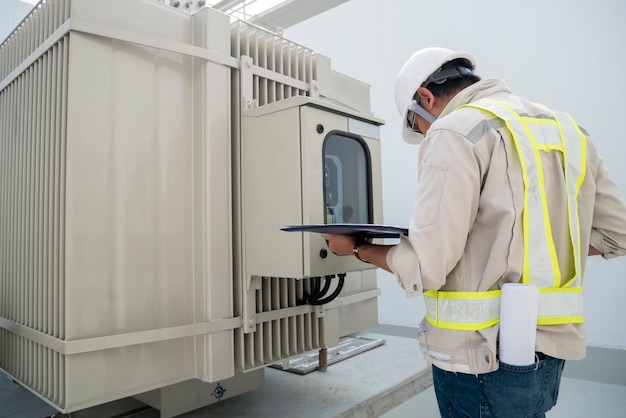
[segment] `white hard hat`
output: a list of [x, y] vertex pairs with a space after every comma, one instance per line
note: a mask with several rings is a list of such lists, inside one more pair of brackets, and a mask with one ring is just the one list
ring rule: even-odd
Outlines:
[[434, 73], [446, 63], [456, 59], [462, 58], [468, 60], [473, 70], [476, 64], [473, 56], [467, 52], [457, 52], [445, 48], [433, 47], [418, 50], [413, 54], [402, 67], [397, 77], [395, 85], [395, 99], [397, 108], [402, 118], [402, 136], [405, 142], [412, 144], [418, 144], [423, 140], [423, 135], [417, 132], [413, 131], [407, 123], [407, 113], [413, 101], [413, 97], [418, 88]]

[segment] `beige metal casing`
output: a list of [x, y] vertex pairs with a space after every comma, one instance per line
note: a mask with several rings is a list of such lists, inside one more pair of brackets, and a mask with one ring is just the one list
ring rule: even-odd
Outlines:
[[234, 376], [233, 331], [242, 321], [233, 315], [230, 153], [230, 68], [198, 54], [230, 58], [230, 18], [209, 8], [192, 15], [149, 0], [56, 0], [42, 3], [2, 47], [0, 108], [2, 112], [0, 164], [4, 179], [1, 191], [2, 262], [0, 315], [1, 367], [63, 412], [73, 411], [194, 378], [212, 382]]

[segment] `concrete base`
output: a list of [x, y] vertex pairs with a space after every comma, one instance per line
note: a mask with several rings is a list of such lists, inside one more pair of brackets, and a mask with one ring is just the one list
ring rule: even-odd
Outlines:
[[[260, 388], [184, 414], [183, 417], [212, 417], [229, 418], [252, 417], [296, 417], [300, 418], [337, 417], [378, 417], [414, 397], [432, 384], [430, 368], [423, 359], [416, 339], [369, 333], [359, 333], [358, 335], [386, 340], [385, 344], [328, 367], [326, 372], [313, 372], [305, 375], [301, 375], [271, 368], [265, 369], [265, 384]], [[143, 418], [155, 418], [159, 416], [157, 411], [134, 415]]]
[[264, 370], [260, 369], [244, 374], [237, 374], [233, 377], [216, 383], [207, 383], [195, 379], [168, 386], [134, 396], [138, 400], [159, 410], [160, 418], [168, 418], [180, 415], [236, 396], [249, 391], [257, 389], [264, 384]]

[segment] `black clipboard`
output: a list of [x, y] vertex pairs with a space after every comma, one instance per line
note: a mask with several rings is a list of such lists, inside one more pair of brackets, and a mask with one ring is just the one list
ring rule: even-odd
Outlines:
[[408, 228], [390, 225], [372, 224], [337, 223], [333, 224], [319, 224], [299, 225], [285, 226], [280, 230], [290, 232], [308, 232], [347, 235], [353, 235], [362, 238], [399, 238], [401, 234], [408, 235]]

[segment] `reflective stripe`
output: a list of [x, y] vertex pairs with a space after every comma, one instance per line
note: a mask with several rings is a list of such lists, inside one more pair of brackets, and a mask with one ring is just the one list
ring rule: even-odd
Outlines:
[[483, 120], [476, 125], [466, 136], [466, 137], [471, 143], [475, 144], [487, 134], [487, 132], [505, 127], [505, 122], [498, 118], [493, 118], [484, 120]]
[[[500, 319], [500, 304], [501, 290], [482, 292], [452, 292], [428, 290], [424, 295], [426, 310], [426, 319], [434, 326], [447, 329], [471, 331], [487, 328], [498, 323]], [[538, 325], [550, 325], [572, 323], [583, 323], [584, 319], [581, 313], [582, 301], [582, 286], [573, 288], [548, 288], [540, 289], [539, 302]]]
[[586, 138], [568, 113], [554, 112], [552, 119], [544, 115], [540, 117], [520, 116], [504, 103], [489, 99], [484, 99], [466, 106], [484, 110], [504, 120], [512, 135], [522, 164], [523, 178], [525, 187], [523, 220], [525, 257], [522, 278], [522, 283], [530, 283], [529, 277], [534, 277], [532, 284], [542, 288], [560, 287], [562, 280], [551, 230], [543, 176], [543, 169], [539, 152], [559, 150], [563, 155], [567, 194], [568, 216], [575, 274], [564, 286], [579, 286], [581, 282], [581, 252], [577, 197], [586, 172]]
[[582, 282], [582, 249], [580, 243], [580, 222], [578, 214], [578, 195], [586, 173], [586, 137], [575, 122], [570, 115], [563, 113], [555, 113], [561, 129], [560, 133], [563, 143], [568, 137], [573, 144], [568, 143], [564, 150], [564, 167], [568, 193], [568, 217], [570, 225], [570, 233], [574, 255], [574, 277], [569, 280], [563, 287], [568, 287], [581, 286]]
[[583, 323], [584, 319], [582, 314], [583, 298], [582, 287], [555, 288], [540, 288], [538, 316], [537, 323], [540, 325], [549, 325], [573, 323]]
[[549, 287], [560, 286], [561, 280], [561, 275], [556, 254], [549, 218], [546, 193], [544, 188], [543, 167], [536, 140], [529, 126], [536, 119], [532, 118], [524, 119], [503, 103], [490, 100], [481, 100], [477, 103], [468, 105], [487, 111], [504, 120], [513, 138], [521, 163], [524, 188], [524, 208], [522, 216], [524, 239], [524, 260], [521, 283], [530, 283], [530, 277], [536, 278], [532, 283], [539, 287]]
[[[586, 171], [586, 137], [571, 117], [565, 113], [544, 114], [536, 116], [520, 115], [505, 103], [490, 99], [482, 99], [474, 103], [462, 106], [476, 108], [492, 114], [504, 122], [512, 137], [521, 164], [524, 189], [524, 206], [522, 217], [524, 256], [521, 282], [534, 285], [540, 288], [538, 324], [547, 325], [583, 322], [582, 308], [580, 224], [578, 214], [577, 199]], [[461, 330], [479, 330], [499, 323], [501, 291], [475, 292], [431, 291], [423, 293], [427, 311], [426, 319], [432, 324], [442, 328]], [[546, 193], [541, 152], [562, 152], [567, 196], [568, 220], [574, 267], [574, 276], [563, 285], [552, 232]], [[476, 131], [472, 131], [475, 136], [486, 129], [484, 124]]]
[[443, 328], [462, 330], [476, 330], [486, 328], [494, 325], [499, 322], [500, 310], [500, 300], [501, 290], [482, 292], [450, 292], [430, 290], [424, 293], [424, 299], [427, 311], [426, 318], [432, 325]]

